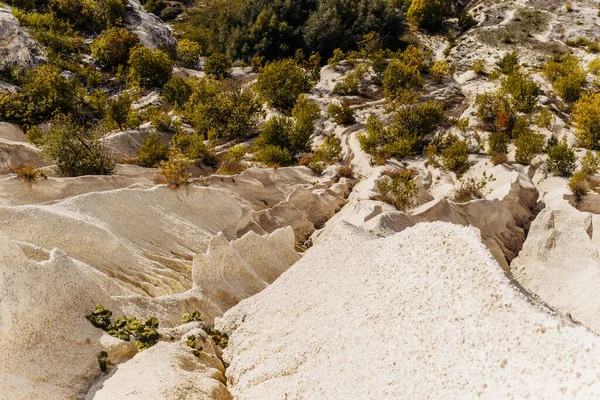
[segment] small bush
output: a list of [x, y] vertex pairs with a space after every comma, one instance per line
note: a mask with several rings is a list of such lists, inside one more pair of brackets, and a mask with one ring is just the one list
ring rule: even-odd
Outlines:
[[351, 166], [343, 165], [345, 166], [340, 166], [337, 170], [337, 175], [340, 177], [350, 179], [354, 179], [355, 177], [353, 168]]
[[454, 65], [450, 64], [445, 60], [436, 60], [431, 67], [429, 72], [432, 79], [437, 82], [441, 82], [445, 79], [449, 77], [454, 73], [455, 69]]
[[452, 5], [450, 0], [412, 0], [408, 8], [406, 16], [409, 23], [421, 28], [432, 29], [436, 29], [440, 27], [445, 17], [451, 14]]
[[189, 99], [192, 94], [192, 88], [185, 79], [175, 76], [174, 76], [163, 86], [163, 96], [167, 103], [171, 105], [176, 108], [182, 107]]
[[587, 176], [591, 176], [597, 174], [600, 169], [600, 157], [592, 151], [588, 150], [582, 160], [581, 165], [581, 169]]
[[17, 176], [21, 179], [25, 180], [26, 182], [31, 183], [35, 182], [38, 178], [42, 177], [43, 178], [47, 178], [44, 172], [38, 168], [37, 168], [32, 165], [28, 164], [18, 168], [14, 171]]
[[196, 322], [202, 322], [201, 315], [202, 314], [198, 311], [196, 310], [190, 313], [185, 313], [181, 318], [181, 322], [183, 323]]
[[284, 148], [279, 147], [272, 145], [264, 145], [255, 153], [256, 159], [269, 167], [277, 167], [286, 166], [292, 164], [292, 156], [288, 150]]
[[484, 198], [484, 190], [487, 185], [496, 179], [492, 175], [488, 176], [484, 170], [481, 179], [472, 178], [464, 179], [459, 179], [460, 183], [460, 187], [455, 191], [454, 201], [460, 203], [464, 203], [473, 200], [480, 199]]
[[534, 117], [534, 122], [538, 127], [543, 128], [550, 129], [554, 123], [555, 119], [554, 115], [545, 107], [543, 107], [538, 114]]
[[600, 75], [600, 58], [595, 58], [595, 59], [589, 62], [588, 65], [588, 71], [593, 74], [596, 75]]
[[471, 70], [480, 75], [485, 74], [487, 70], [487, 67], [485, 61], [481, 59], [478, 59], [473, 62], [471, 66]]
[[468, 169], [468, 146], [466, 142], [453, 135], [449, 135], [445, 140], [447, 143], [441, 153], [442, 164], [446, 170], [453, 171], [459, 173], [461, 173]]
[[107, 119], [112, 124], [120, 129], [122, 129], [127, 122], [131, 112], [133, 111], [132, 107], [132, 99], [128, 93], [124, 92], [110, 100], [106, 106], [105, 113]]
[[525, 113], [530, 113], [534, 108], [541, 93], [539, 85], [532, 80], [531, 77], [519, 71], [515, 71], [501, 80], [501, 92], [508, 94], [512, 97], [516, 110]]
[[378, 194], [373, 199], [381, 201], [391, 204], [401, 211], [405, 211], [416, 203], [416, 197], [418, 194], [418, 189], [414, 180], [414, 174], [408, 170], [387, 170], [382, 173], [383, 177], [376, 183]]
[[108, 353], [106, 351], [102, 351], [98, 354], [97, 358], [99, 367], [102, 372], [105, 372], [114, 365], [109, 359]]
[[169, 151], [168, 160], [162, 161], [158, 164], [158, 170], [164, 178], [168, 186], [173, 189], [176, 189], [188, 184], [190, 175], [189, 169], [194, 162], [187, 157], [179, 149], [175, 148]]
[[120, 65], [126, 65], [129, 59], [130, 51], [140, 42], [135, 34], [130, 32], [123, 28], [115, 27], [111, 27], [100, 34], [93, 42], [91, 46], [92, 56], [101, 64], [106, 68], [115, 69]]
[[[181, 6], [167, 6], [162, 10], [160, 14], [160, 18], [164, 21], [170, 21], [174, 19], [180, 14], [184, 11], [183, 10]], [[178, 5], [180, 4], [176, 3], [174, 3]]]
[[502, 155], [506, 155], [508, 151], [509, 137], [505, 132], [497, 131], [490, 134], [488, 142], [488, 154], [491, 156], [502, 154]]
[[477, 23], [477, 22], [469, 12], [465, 9], [466, 10], [463, 10], [459, 16], [458, 20], [459, 26], [463, 31], [465, 31], [478, 24]]
[[548, 157], [547, 163], [549, 171], [550, 171], [557, 175], [564, 176], [570, 176], [575, 171], [577, 164], [577, 158], [575, 153], [572, 148], [568, 144], [566, 138], [564, 138], [549, 149], [547, 153]]
[[336, 84], [333, 89], [333, 93], [344, 96], [357, 95], [359, 94], [359, 75], [354, 71], [347, 74], [346, 75], [343, 80], [337, 83]]
[[578, 171], [571, 177], [569, 181], [568, 186], [571, 191], [575, 196], [576, 202], [578, 202], [589, 192], [590, 188], [589, 184], [587, 180], [587, 176], [584, 171]]
[[200, 45], [196, 42], [186, 39], [182, 39], [178, 41], [176, 50], [178, 59], [180, 64], [181, 65], [186, 68], [197, 68], [202, 54], [202, 50]]
[[344, 60], [345, 56], [345, 55], [342, 49], [338, 48], [336, 48], [333, 53], [332, 57], [328, 59], [328, 65], [332, 67], [332, 68], [336, 68], [339, 64], [340, 62]]
[[590, 149], [600, 149], [600, 93], [585, 93], [574, 105], [571, 115], [571, 119], [576, 129], [576, 136], [581, 146]]
[[203, 70], [207, 75], [212, 77], [216, 79], [223, 79], [231, 74], [232, 70], [233, 64], [231, 60], [227, 55], [217, 52], [212, 54], [206, 59], [205, 64]]
[[148, 49], [141, 46], [137, 46], [131, 51], [129, 61], [129, 75], [131, 82], [144, 88], [148, 89], [157, 88], [161, 88], [171, 79], [172, 75], [173, 64], [167, 54], [158, 49]]
[[386, 98], [393, 99], [398, 97], [399, 92], [406, 90], [410, 90], [414, 88], [419, 88], [424, 84], [419, 70], [407, 64], [400, 60], [392, 60], [388, 66], [383, 76], [383, 85], [386, 97]]
[[356, 121], [354, 115], [354, 111], [347, 102], [342, 102], [341, 104], [331, 103], [328, 109], [328, 113], [335, 122], [340, 125], [353, 125]]
[[499, 72], [506, 75], [509, 75], [519, 70], [520, 69], [518, 52], [515, 49], [514, 51], [506, 53], [496, 64]]
[[178, 132], [171, 138], [171, 148], [176, 149], [193, 162], [194, 162], [198, 165], [204, 164], [214, 166], [217, 164], [216, 156], [214, 150], [214, 144], [210, 141], [208, 145], [206, 145], [202, 136], [195, 134], [187, 134], [183, 132]]
[[289, 115], [296, 102], [297, 98], [309, 88], [309, 84], [301, 68], [291, 59], [284, 59], [267, 64], [264, 68], [263, 72], [258, 78], [256, 85], [256, 89], [265, 100], [269, 106], [274, 107], [286, 114]]
[[152, 132], [145, 137], [142, 142], [142, 145], [139, 150], [138, 155], [138, 161], [142, 167], [153, 167], [160, 162], [168, 159], [168, 147], [162, 140], [161, 136], [156, 132]]
[[527, 131], [522, 134], [515, 140], [516, 150], [515, 162], [522, 164], [530, 164], [535, 156], [542, 153], [544, 147], [545, 141], [544, 135], [535, 133], [528, 129]]
[[560, 96], [567, 101], [576, 101], [579, 97], [586, 80], [586, 73], [581, 66], [578, 58], [568, 54], [559, 59], [551, 60], [542, 67], [542, 71], [548, 80], [552, 83], [554, 91]]

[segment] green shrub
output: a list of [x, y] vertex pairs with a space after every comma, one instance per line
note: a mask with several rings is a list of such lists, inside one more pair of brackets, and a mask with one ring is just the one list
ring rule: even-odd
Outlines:
[[487, 67], [485, 61], [481, 59], [478, 59], [473, 62], [471, 66], [471, 70], [480, 75], [486, 73]]
[[593, 74], [596, 75], [600, 75], [600, 58], [595, 58], [595, 59], [589, 62], [588, 65], [588, 71]]
[[160, 18], [164, 21], [170, 21], [174, 19], [180, 14], [183, 12], [183, 8], [178, 4], [180, 3], [174, 3], [177, 5], [173, 6], [168, 6], [163, 9], [160, 14]]
[[98, 354], [97, 358], [99, 367], [102, 372], [105, 372], [114, 365], [109, 359], [108, 357], [108, 353], [106, 351], [102, 351]]
[[207, 146], [202, 136], [195, 134], [187, 134], [183, 132], [178, 132], [171, 138], [171, 148], [176, 149], [186, 157], [194, 162], [198, 165], [204, 164], [214, 166], [217, 164], [214, 148], [214, 143], [210, 142]]
[[129, 67], [129, 77], [131, 82], [144, 88], [150, 89], [158, 87], [161, 88], [171, 79], [172, 75], [173, 64], [168, 55], [161, 50], [157, 49], [148, 49], [142, 46], [138, 46], [131, 50], [128, 63]]
[[262, 107], [253, 91], [242, 88], [239, 84], [223, 81], [217, 81], [207, 78], [193, 83], [193, 92], [184, 108], [184, 116], [201, 136], [208, 137], [211, 130], [216, 133], [215, 138], [225, 138], [229, 140], [244, 140], [256, 135], [256, 125], [264, 114]]
[[587, 176], [591, 176], [597, 174], [600, 169], [600, 157], [592, 151], [588, 150], [582, 160], [581, 165], [581, 169], [585, 174]]
[[467, 179], [459, 178], [460, 185], [456, 192], [454, 197], [454, 201], [460, 203], [464, 203], [472, 200], [481, 199], [485, 197], [483, 192], [487, 185], [489, 183], [495, 180], [493, 175], [488, 176], [484, 170], [481, 178], [479, 179], [472, 177]]
[[287, 149], [272, 145], [263, 145], [255, 154], [257, 160], [270, 167], [277, 167], [286, 166], [292, 164], [292, 156]]
[[543, 107], [538, 114], [534, 117], [534, 122], [538, 127], [543, 128], [550, 129], [554, 123], [555, 119], [554, 115], [545, 107]]
[[415, 205], [418, 193], [418, 189], [414, 180], [414, 173], [408, 170], [387, 170], [382, 173], [382, 177], [376, 184], [378, 193], [373, 199], [381, 201], [394, 205], [399, 211], [404, 211]]
[[488, 154], [491, 156], [499, 154], [503, 154], [506, 155], [508, 151], [509, 137], [505, 132], [497, 131], [490, 134], [488, 141]]
[[335, 122], [340, 125], [353, 125], [356, 121], [354, 115], [354, 111], [347, 102], [341, 102], [341, 104], [331, 103], [328, 109], [328, 113]]
[[541, 93], [539, 85], [533, 81], [530, 76], [519, 71], [517, 71], [510, 74], [501, 80], [501, 92], [508, 94], [512, 97], [516, 110], [525, 113], [530, 113], [534, 108]]
[[[185, 39], [178, 40], [176, 51], [178, 60], [183, 67], [190, 68], [196, 68], [200, 60], [200, 56], [202, 55], [202, 50], [199, 44], [193, 41]], [[214, 65], [214, 59], [210, 62]], [[216, 67], [212, 64], [212, 68]]]
[[359, 74], [354, 71], [345, 75], [344, 79], [336, 84], [333, 89], [333, 93], [344, 96], [357, 95], [359, 94], [359, 82], [360, 78]]
[[196, 310], [190, 313], [186, 313], [181, 317], [181, 321], [182, 323], [197, 322], [202, 322], [201, 315], [202, 314], [198, 311]]
[[345, 56], [345, 55], [342, 49], [338, 48], [336, 48], [333, 53], [332, 57], [328, 59], [328, 65], [334, 68], [338, 66], [340, 62], [344, 60]]
[[506, 75], [512, 74], [520, 69], [518, 52], [516, 50], [506, 53], [496, 64], [499, 72]]
[[158, 169], [165, 180], [166, 184], [172, 189], [176, 189], [186, 185], [189, 183], [190, 174], [189, 169], [194, 162], [191, 160], [177, 148], [172, 148], [169, 152], [167, 160], [159, 162]]
[[453, 171], [459, 173], [461, 173], [468, 169], [468, 146], [466, 142], [453, 135], [450, 135], [445, 138], [445, 147], [441, 153], [442, 164], [446, 170]]
[[464, 31], [465, 31], [478, 24], [477, 23], [477, 22], [469, 12], [465, 9], [460, 14], [458, 20], [459, 27]]
[[294, 106], [297, 98], [304, 92], [309, 89], [309, 85], [302, 69], [291, 59], [284, 59], [267, 64], [264, 68], [263, 72], [258, 78], [256, 85], [256, 89], [265, 100], [269, 106], [277, 108], [288, 116]]
[[408, 21], [412, 24], [420, 28], [435, 29], [439, 28], [445, 17], [451, 14], [452, 7], [451, 0], [411, 0], [406, 16]]
[[144, 8], [147, 11], [156, 15], [156, 16], [160, 16], [161, 12], [168, 6], [167, 2], [164, 0], [147, 0], [143, 2]]
[[392, 60], [389, 64], [383, 76], [383, 85], [386, 97], [390, 99], [395, 99], [398, 95], [399, 91], [422, 87], [423, 81], [419, 70], [414, 67], [412, 67], [400, 60]]
[[231, 59], [227, 55], [217, 52], [210, 55], [206, 60], [204, 65], [203, 70], [207, 75], [216, 79], [223, 79], [231, 74], [233, 65]]
[[449, 77], [454, 73], [455, 69], [454, 65], [450, 64], [445, 60], [435, 60], [429, 71], [431, 78], [436, 82], [441, 82], [445, 79]]
[[576, 101], [579, 97], [586, 80], [586, 73], [580, 64], [579, 59], [575, 56], [567, 54], [558, 59], [552, 60], [546, 63], [542, 68], [542, 72], [552, 84], [555, 92], [560, 96], [567, 101]]
[[529, 129], [523, 133], [515, 140], [516, 151], [515, 162], [522, 164], [530, 164], [535, 156], [542, 153], [545, 143], [544, 135], [538, 133], [534, 133]]
[[581, 170], [573, 174], [569, 181], [568, 186], [571, 191], [575, 196], [576, 203], [578, 202], [589, 192], [590, 186], [589, 188], [588, 178], [584, 171]]
[[312, 156], [312, 161], [320, 161], [328, 164], [333, 163], [340, 160], [342, 151], [341, 142], [338, 138], [334, 137], [326, 137], [320, 147], [316, 150]]
[[160, 135], [156, 132], [152, 132], [144, 137], [143, 141], [138, 153], [138, 161], [142, 167], [152, 167], [156, 166], [158, 162], [167, 160], [169, 147], [163, 141]]
[[514, 125], [516, 118], [516, 113], [509, 98], [508, 98], [499, 91], [494, 92], [486, 92], [476, 97], [477, 113], [479, 117], [490, 130], [497, 131], [505, 131], [510, 132]]
[[114, 69], [120, 65], [124, 65], [128, 62], [131, 49], [138, 45], [139, 40], [135, 34], [130, 32], [123, 28], [111, 27], [100, 34], [91, 44], [92, 55], [99, 63], [108, 68]]
[[107, 118], [112, 124], [120, 129], [122, 129], [127, 122], [130, 114], [133, 111], [132, 106], [132, 99], [128, 93], [124, 92], [109, 101], [106, 106], [105, 114]]
[[576, 129], [576, 136], [581, 146], [590, 149], [600, 149], [600, 93], [585, 93], [574, 105], [571, 115], [571, 119]]
[[189, 99], [192, 94], [192, 87], [188, 84], [186, 80], [180, 77], [174, 76], [163, 86], [163, 97], [167, 103], [175, 108], [179, 108], [183, 106]]
[[568, 144], [566, 138], [563, 139], [547, 150], [548, 158], [547, 163], [549, 171], [561, 176], [569, 176], [575, 171], [577, 163], [577, 158], [575, 153], [572, 148]]
[[45, 157], [56, 161], [56, 166], [59, 173], [65, 176], [98, 175], [107, 175], [112, 174], [114, 167], [114, 162], [104, 150], [100, 140], [101, 135], [93, 130], [87, 129], [74, 123], [72, 119], [63, 115], [57, 115], [51, 122], [48, 132], [43, 136], [42, 145], [42, 153]]

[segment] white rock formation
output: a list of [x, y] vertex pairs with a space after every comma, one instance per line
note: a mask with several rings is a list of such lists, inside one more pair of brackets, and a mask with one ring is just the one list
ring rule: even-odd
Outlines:
[[600, 287], [600, 244], [597, 232], [600, 228], [600, 216], [585, 212], [580, 212], [568, 206], [561, 209], [546, 209], [540, 212], [533, 224], [521, 253], [512, 263], [510, 269], [516, 280], [526, 289], [534, 293], [544, 302], [554, 309], [581, 323], [600, 335], [600, 299], [598, 295], [598, 287]]
[[227, 371], [229, 388], [234, 398], [243, 399], [452, 398], [591, 398], [600, 396], [600, 339], [589, 331], [552, 316], [513, 285], [482, 243], [476, 229], [437, 222], [419, 224], [391, 237], [379, 239], [353, 228], [346, 228], [308, 250], [303, 258], [260, 294], [242, 302], [217, 321], [217, 327], [230, 333], [230, 344], [223, 355], [230, 364]]
[[0, 7], [0, 59], [3, 63], [7, 63], [16, 66], [31, 67], [41, 62], [42, 58], [36, 51], [39, 51], [38, 45], [31, 39], [29, 35], [20, 25], [19, 21], [15, 18], [10, 10], [6, 8]]
[[128, 0], [128, 4], [124, 20], [124, 25], [126, 29], [136, 34], [144, 46], [151, 48], [161, 48], [176, 44], [176, 40], [172, 35], [168, 26], [162, 22], [160, 18], [146, 11], [138, 0]]
[[[41, 158], [39, 149], [29, 143], [22, 130], [15, 125], [8, 123], [0, 122], [0, 175], [12, 173], [14, 170], [27, 164], [33, 166], [39, 167], [49, 164]], [[2, 10], [0, 9], [0, 17]]]

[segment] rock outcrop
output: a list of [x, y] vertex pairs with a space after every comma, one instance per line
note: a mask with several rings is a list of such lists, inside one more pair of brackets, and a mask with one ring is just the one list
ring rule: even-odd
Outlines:
[[2, 63], [7, 63], [14, 66], [32, 67], [44, 60], [40, 53], [39, 46], [20, 25], [19, 21], [15, 18], [10, 10], [6, 8], [0, 7], [0, 59]]
[[125, 15], [124, 24], [126, 29], [136, 34], [144, 46], [151, 48], [163, 48], [175, 45], [176, 41], [171, 32], [168, 26], [164, 24], [160, 18], [146, 11], [138, 0], [128, 0], [127, 10]]
[[596, 361], [600, 355], [600, 339], [589, 331], [553, 316], [513, 285], [485, 247], [476, 229], [437, 222], [419, 224], [383, 240], [352, 227], [341, 228], [324, 241], [308, 250], [303, 258], [260, 294], [241, 302], [217, 322], [217, 327], [230, 333], [230, 343], [224, 354], [229, 366], [227, 372], [230, 392], [237, 399], [267, 399], [428, 398], [432, 396], [447, 398], [589, 398], [600, 396], [600, 368]]

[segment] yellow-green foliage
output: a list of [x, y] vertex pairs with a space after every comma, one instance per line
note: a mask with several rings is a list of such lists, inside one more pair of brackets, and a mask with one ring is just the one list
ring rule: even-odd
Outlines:
[[451, 0], [411, 0], [407, 13], [407, 20], [412, 24], [418, 27], [432, 29], [439, 28], [445, 17], [451, 13]]
[[341, 48], [336, 48], [333, 53], [332, 57], [328, 60], [328, 65], [334, 68], [338, 66], [341, 61], [345, 58], [345, 55]]
[[142, 46], [138, 46], [131, 50], [128, 63], [129, 67], [129, 78], [132, 83], [141, 87], [149, 89], [156, 88], [161, 88], [170, 80], [172, 75], [173, 63], [165, 52], [159, 49], [148, 49]]
[[145, 136], [142, 142], [142, 145], [139, 150], [138, 155], [138, 162], [145, 167], [154, 167], [159, 162], [167, 160], [168, 156], [168, 146], [163, 141], [160, 135], [156, 132], [152, 132]]
[[446, 170], [462, 173], [468, 169], [468, 144], [454, 135], [448, 135], [444, 140], [443, 149], [441, 152], [441, 156], [442, 164]]
[[164, 178], [168, 186], [175, 189], [188, 184], [188, 180], [190, 176], [189, 168], [190, 168], [194, 162], [187, 157], [177, 148], [173, 148], [169, 151], [168, 160], [162, 161], [158, 164], [158, 169]]
[[514, 125], [516, 118], [516, 113], [510, 99], [500, 91], [494, 92], [486, 92], [481, 95], [477, 96], [476, 101], [478, 108], [477, 114], [489, 130], [496, 131], [505, 131], [510, 132]]
[[480, 179], [473, 177], [465, 179], [463, 178], [459, 178], [460, 185], [456, 192], [454, 197], [454, 201], [461, 203], [467, 202], [472, 200], [484, 198], [484, 190], [487, 184], [495, 180], [494, 175], [489, 175], [484, 171]]
[[588, 65], [588, 71], [593, 74], [596, 75], [600, 75], [600, 58], [595, 58], [595, 59], [589, 62]]
[[215, 52], [206, 59], [205, 64], [203, 70], [207, 75], [212, 77], [216, 79], [223, 79], [231, 74], [233, 64], [231, 60], [226, 54]]
[[360, 75], [357, 71], [353, 71], [347, 74], [346, 74], [344, 78], [334, 86], [333, 93], [345, 96], [350, 95], [355, 95], [359, 94], [359, 87]]
[[561, 176], [568, 176], [573, 174], [576, 168], [577, 162], [577, 158], [575, 153], [572, 148], [568, 144], [565, 137], [561, 141], [549, 148], [547, 152], [548, 158], [547, 163], [549, 171]]
[[600, 156], [592, 151], [588, 150], [583, 158], [581, 162], [581, 169], [587, 176], [591, 176], [597, 174], [600, 169]]
[[197, 310], [196, 310], [189, 313], [185, 313], [181, 318], [181, 322], [183, 323], [196, 322], [202, 322], [201, 313]]
[[202, 50], [199, 44], [193, 41], [184, 39], [178, 41], [176, 50], [178, 59], [180, 63], [183, 67], [190, 68], [196, 68], [199, 62], [200, 57], [202, 54]]
[[129, 59], [131, 49], [139, 43], [139, 40], [135, 34], [130, 32], [123, 28], [115, 27], [111, 27], [100, 34], [93, 42], [91, 47], [92, 55], [99, 63], [108, 68], [115, 68], [120, 65], [125, 65]]
[[383, 76], [383, 85], [386, 97], [387, 98], [392, 99], [396, 98], [401, 91], [419, 88], [424, 84], [420, 72], [417, 68], [397, 59], [391, 61]]
[[571, 115], [571, 119], [576, 128], [576, 134], [581, 146], [590, 149], [596, 149], [600, 148], [600, 93], [586, 93], [580, 98], [574, 106]]
[[133, 110], [131, 106], [132, 104], [132, 99], [127, 92], [123, 92], [123, 93], [110, 100], [106, 105], [106, 109], [105, 111], [106, 117], [112, 124], [120, 129], [122, 129], [127, 122], [130, 114]]
[[406, 170], [387, 170], [383, 172], [383, 177], [376, 183], [378, 193], [373, 199], [381, 201], [394, 205], [399, 211], [404, 211], [415, 205], [418, 193], [418, 189], [414, 180], [415, 175], [412, 171]]
[[436, 60], [431, 67], [429, 71], [431, 77], [434, 81], [439, 82], [449, 77], [454, 73], [455, 69], [454, 65], [445, 60]]
[[586, 79], [586, 71], [581, 67], [578, 57], [568, 54], [559, 59], [551, 60], [542, 67], [542, 71], [548, 80], [552, 83], [554, 91], [560, 96], [567, 101], [575, 101], [579, 98]]
[[328, 113], [337, 124], [342, 125], [353, 125], [356, 121], [354, 115], [354, 111], [347, 102], [341, 102], [341, 104], [331, 103], [328, 109]]
[[485, 61], [481, 59], [478, 59], [473, 62], [471, 66], [471, 70], [478, 74], [485, 74], [487, 69], [487, 67]]
[[545, 107], [543, 107], [538, 114], [534, 117], [534, 122], [538, 127], [543, 128], [550, 129], [554, 123], [555, 119], [554, 115]]
[[284, 59], [267, 64], [264, 68], [263, 72], [259, 77], [256, 84], [256, 89], [269, 106], [276, 108], [288, 115], [294, 106], [297, 99], [304, 92], [309, 89], [309, 84], [301, 67], [292, 59]]
[[583, 170], [581, 170], [573, 174], [569, 181], [568, 186], [571, 191], [575, 196], [576, 201], [579, 201], [589, 192], [590, 186], [588, 182], [587, 176]]
[[501, 79], [501, 91], [506, 94], [509, 94], [517, 111], [529, 113], [533, 110], [541, 93], [539, 85], [528, 75], [519, 71], [516, 71]]
[[542, 152], [545, 144], [545, 139], [543, 134], [535, 133], [529, 129], [528, 129], [516, 138], [514, 143], [517, 148], [515, 158], [515, 162], [522, 164], [530, 164], [534, 157]]
[[176, 108], [182, 107], [189, 99], [192, 94], [192, 86], [188, 84], [186, 80], [180, 77], [174, 76], [163, 86], [163, 97], [167, 102], [167, 103]]

